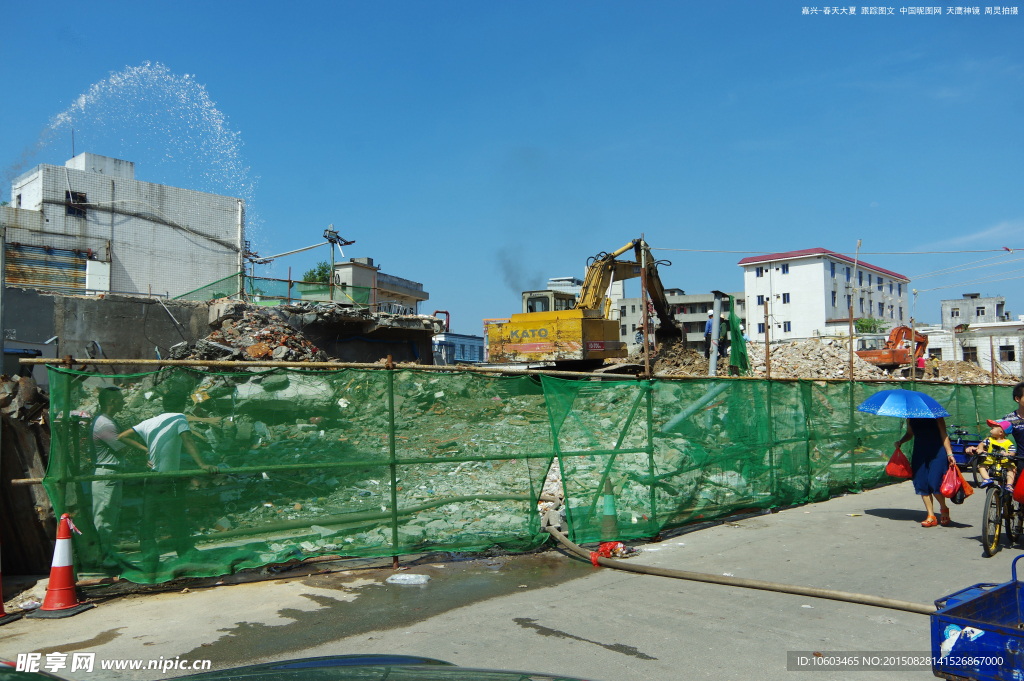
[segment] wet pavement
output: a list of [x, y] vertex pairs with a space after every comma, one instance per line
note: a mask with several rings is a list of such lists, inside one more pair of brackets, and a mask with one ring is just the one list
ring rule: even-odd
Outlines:
[[[293, 580], [311, 589], [304, 596], [322, 607], [314, 610], [283, 609], [278, 612], [293, 621], [283, 625], [243, 622], [230, 629], [223, 629], [221, 638], [183, 653], [183, 657], [210, 659], [215, 666], [224, 667], [246, 664], [255, 657], [276, 657], [307, 646], [320, 645], [376, 630], [411, 626], [442, 613], [482, 601], [523, 591], [554, 586], [593, 573], [593, 567], [552, 551], [521, 556], [504, 556], [421, 564], [399, 574], [425, 574], [431, 579], [426, 585], [397, 585], [384, 582], [394, 571], [387, 569], [313, 575]], [[329, 594], [333, 591], [343, 596], [344, 601]]]
[[[395, 573], [389, 567], [330, 574], [287, 574], [264, 581], [134, 595], [101, 602], [97, 608], [65, 620], [21, 620], [0, 629], [0, 658], [12, 659], [20, 652], [95, 652], [98, 659], [210, 659], [214, 669], [314, 656], [357, 654], [405, 654], [436, 658], [467, 667], [529, 670], [592, 679], [644, 679], [785, 680], [787, 650], [858, 651], [925, 653], [930, 649], [929, 617], [855, 604], [634, 574], [599, 568], [552, 551], [515, 557], [500, 556], [441, 562], [438, 555], [421, 558], [405, 573], [431, 576], [426, 586], [393, 586], [383, 581]], [[714, 525], [649, 544], [632, 563], [843, 590], [926, 603], [977, 582], [1007, 582], [1012, 561], [1024, 545], [1007, 546], [994, 557], [984, 559], [978, 539], [983, 495], [975, 495], [954, 510], [951, 527], [922, 529], [924, 509], [908, 482], [856, 495]], [[88, 673], [58, 673], [69, 679], [128, 679], [144, 681], [175, 676], [154, 671], [99, 671]], [[858, 673], [862, 681], [932, 678], [929, 672]], [[820, 672], [815, 680], [847, 679], [849, 674]]]

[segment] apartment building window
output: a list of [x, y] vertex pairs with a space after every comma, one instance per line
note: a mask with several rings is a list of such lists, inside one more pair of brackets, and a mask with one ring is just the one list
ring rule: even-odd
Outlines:
[[846, 281], [849, 283], [851, 280], [851, 270], [850, 266], [845, 268], [845, 273]]
[[942, 359], [942, 348], [932, 348], [928, 350], [929, 354], [929, 359], [935, 359], [941, 361]]
[[860, 287], [863, 287], [863, 271], [859, 271], [857, 279], [858, 279], [857, 285]]
[[758, 323], [757, 326], [757, 333], [762, 334], [766, 333], [765, 332], [765, 324], [763, 323]]
[[622, 324], [620, 328], [620, 335], [625, 336], [627, 333], [627, 328], [625, 324]]
[[986, 312], [986, 308], [982, 306], [976, 308], [976, 316], [979, 317], [985, 316]]
[[977, 348], [973, 346], [963, 346], [963, 361], [967, 361], [971, 362], [978, 363], [978, 355]]
[[893, 283], [890, 279], [889, 286], [889, 292], [891, 296], [893, 292]]
[[757, 298], [757, 305], [759, 306], [763, 306], [765, 301], [764, 296], [765, 295], [758, 295]]
[[870, 288], [872, 285], [872, 276], [869, 272], [868, 277], [868, 287]]
[[787, 321], [783, 321], [783, 331], [786, 332], [791, 332], [791, 322]]
[[762, 267], [758, 267], [756, 268], [755, 269], [755, 277], [759, 277], [757, 278], [763, 277], [764, 272], [764, 268]]
[[631, 327], [631, 331], [635, 332], [636, 330], [636, 324], [632, 324]]
[[831, 295], [831, 301], [832, 307], [836, 307], [837, 301], [837, 292], [832, 290]]
[[88, 202], [85, 193], [78, 192], [66, 191], [66, 215], [76, 217], [86, 218], [86, 209], [75, 204], [85, 204]]
[[15, 206], [17, 208], [21, 208], [22, 206], [22, 194], [18, 194], [16, 197]]
[[877, 291], [882, 292], [883, 292], [883, 287], [884, 283], [882, 278], [878, 276], [877, 283]]
[[1003, 362], [1015, 362], [1015, 346], [1011, 345], [999, 345], [999, 359]]
[[960, 316], [960, 309], [958, 308], [951, 308], [950, 314], [952, 319], [953, 318], [959, 318]]
[[620, 307], [620, 316], [624, 316], [626, 313], [626, 306], [624, 305]]
[[830, 262], [830, 274], [831, 278], [835, 278], [836, 276], [836, 267], [835, 262]]
[[890, 319], [894, 319], [895, 314], [893, 305], [889, 305]]
[[783, 293], [782, 296], [782, 304], [786, 304], [790, 303], [790, 294], [788, 293]]
[[878, 304], [878, 316], [880, 317], [884, 317], [884, 303], [880, 302]]
[[631, 312], [634, 313], [636, 312], [636, 307], [637, 306], [633, 305], [631, 307]]
[[899, 320], [902, 321], [904, 317], [903, 313], [903, 309], [901, 305], [899, 308]]
[[897, 285], [898, 297], [902, 297], [902, 283], [900, 283]]
[[781, 267], [781, 273], [784, 274], [788, 274], [789, 272], [789, 265], [788, 263], [786, 264], [782, 264]]
[[864, 302], [864, 298], [862, 296], [859, 300], [859, 305], [860, 313], [863, 314], [865, 310]]
[[852, 295], [847, 295], [846, 298], [846, 306], [848, 309], [852, 308]]

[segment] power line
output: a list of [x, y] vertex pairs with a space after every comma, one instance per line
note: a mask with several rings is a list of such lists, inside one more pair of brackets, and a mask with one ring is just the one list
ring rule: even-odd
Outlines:
[[[994, 266], [1001, 266], [1001, 265], [1024, 260], [1024, 258], [1016, 258], [1008, 260], [1001, 260], [998, 262], [991, 263], [974, 267], [966, 267], [966, 265], [973, 263], [967, 263], [963, 266], [959, 266], [948, 268], [931, 273], [920, 275], [912, 278], [915, 280], [919, 280], [936, 276], [942, 276], [957, 273]], [[974, 261], [977, 262], [984, 262], [982, 261]]]
[[[1007, 251], [1004, 247], [996, 249], [940, 251], [917, 251], [895, 252], [861, 252], [860, 255], [921, 255], [987, 253], [1002, 253]], [[774, 251], [744, 251], [709, 249], [693, 249], [653, 247], [650, 250], [704, 253], [738, 254], [745, 255], [773, 255], [780, 252]], [[834, 251], [834, 254], [852, 256], [855, 254]], [[1024, 250], [1024, 247], [1010, 249], [1010, 251]]]

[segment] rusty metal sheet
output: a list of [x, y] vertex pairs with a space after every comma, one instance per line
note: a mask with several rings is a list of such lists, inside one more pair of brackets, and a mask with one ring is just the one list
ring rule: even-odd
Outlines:
[[86, 268], [87, 258], [85, 252], [13, 243], [8, 243], [5, 248], [6, 268], [6, 285], [50, 289], [65, 292], [84, 292], [86, 285]]

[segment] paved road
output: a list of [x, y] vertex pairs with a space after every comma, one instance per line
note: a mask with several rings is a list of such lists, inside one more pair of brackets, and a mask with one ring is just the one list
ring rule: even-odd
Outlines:
[[[304, 656], [357, 653], [406, 653], [435, 657], [466, 666], [522, 669], [598, 679], [788, 679], [787, 650], [858, 651], [928, 651], [928, 617], [898, 611], [598, 569], [552, 552], [539, 556], [420, 566], [411, 569], [433, 577], [426, 587], [396, 587], [382, 583], [391, 571], [341, 573], [119, 599], [68, 620], [19, 622], [0, 629], [0, 658], [30, 651], [93, 651], [100, 658], [208, 658], [217, 668]], [[926, 603], [972, 583], [1008, 581], [1010, 563], [1020, 548], [1006, 548], [994, 558], [984, 558], [979, 544], [980, 493], [955, 509], [953, 527], [922, 529], [923, 508], [908, 483], [686, 533], [646, 547], [638, 563], [839, 589]], [[858, 680], [932, 678], [929, 672], [858, 672]], [[58, 672], [72, 678], [160, 678], [158, 672], [72, 674]], [[849, 675], [818, 672], [806, 679], [847, 679]]]

